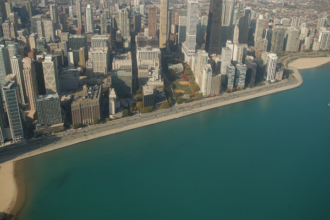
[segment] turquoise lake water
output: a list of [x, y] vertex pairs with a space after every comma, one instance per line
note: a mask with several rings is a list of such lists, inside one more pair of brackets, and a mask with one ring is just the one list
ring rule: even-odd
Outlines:
[[327, 105], [330, 101], [330, 65], [314, 69], [300, 71], [304, 79], [303, 85], [295, 89], [207, 111], [193, 115], [82, 143], [24, 160], [24, 177], [27, 188], [27, 200], [17, 219], [31, 220], [102, 219], [124, 220], [213, 219], [251, 219], [255, 220], [274, 219], [330, 219], [330, 109]]

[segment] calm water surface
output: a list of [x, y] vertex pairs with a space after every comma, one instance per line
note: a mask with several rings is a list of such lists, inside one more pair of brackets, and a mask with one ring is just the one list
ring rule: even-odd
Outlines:
[[327, 105], [330, 101], [330, 65], [319, 68], [301, 71], [304, 78], [304, 84], [299, 88], [207, 111], [175, 120], [133, 130], [83, 143], [24, 160], [24, 176], [27, 187], [27, 198], [26, 203], [19, 215], [19, 219], [29, 220], [88, 219], [141, 220], [196, 219], [300, 219], [330, 219], [330, 109]]

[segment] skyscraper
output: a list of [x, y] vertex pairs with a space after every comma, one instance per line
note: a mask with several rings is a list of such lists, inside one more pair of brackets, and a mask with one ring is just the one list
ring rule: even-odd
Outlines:
[[160, 20], [159, 37], [159, 47], [162, 48], [166, 48], [168, 36], [168, 23], [167, 25], [168, 20], [168, 16], [169, 0], [161, 0], [160, 5]]
[[19, 55], [15, 55], [11, 57], [11, 62], [12, 72], [15, 76], [16, 74], [16, 81], [20, 88], [21, 99], [21, 103], [23, 104], [27, 104], [26, 93], [24, 79], [22, 69], [23, 69], [21, 56]]
[[226, 69], [228, 65], [230, 65], [232, 57], [232, 55], [233, 51], [229, 48], [228, 47], [224, 47], [222, 48], [221, 65], [221, 74], [224, 75], [225, 75], [227, 71]]
[[196, 38], [197, 30], [198, 16], [197, 18], [198, 10], [198, 1], [196, 0], [188, 0], [187, 15], [187, 21], [186, 36], [186, 40], [183, 44], [182, 47], [182, 53], [183, 51], [185, 57], [185, 61], [189, 63], [190, 61], [191, 56], [195, 55], [196, 49]]
[[186, 39], [186, 28], [187, 20], [187, 16], [179, 16], [178, 33], [178, 42], [179, 44], [183, 43]]
[[234, 6], [234, 0], [223, 0], [222, 9], [222, 31], [221, 29], [222, 34], [221, 38], [222, 44], [224, 46], [226, 42], [228, 38], [229, 39], [231, 40], [233, 36], [233, 24]]
[[210, 5], [209, 16], [208, 21], [207, 34], [205, 48], [206, 50], [210, 55], [215, 54], [221, 54], [221, 28], [222, 4], [222, 0], [211, 0]]
[[322, 31], [319, 36], [318, 42], [320, 43], [320, 49], [330, 49], [330, 31]]
[[118, 13], [119, 20], [118, 23], [118, 27], [121, 31], [123, 37], [127, 37], [130, 36], [130, 26], [129, 17], [129, 13], [127, 9], [128, 8], [123, 8], [125, 9], [121, 9]]
[[202, 75], [203, 67], [204, 65], [208, 63], [209, 57], [208, 58], [209, 54], [204, 50], [199, 50], [197, 53], [197, 66], [194, 74], [197, 84], [201, 85], [200, 84]]
[[[43, 21], [42, 19], [42, 29], [43, 27], [44, 36], [46, 40], [46, 42], [54, 42], [55, 38], [55, 32], [54, 25], [53, 21], [48, 19], [44, 19]], [[38, 37], [39, 35], [39, 30], [38, 32]], [[41, 35], [40, 37], [42, 37]]]
[[20, 91], [19, 85], [18, 85], [11, 81], [9, 81], [4, 85], [3, 89], [4, 97], [6, 104], [7, 111], [10, 128], [11, 133], [13, 141], [14, 140], [19, 140], [24, 138], [26, 129], [25, 124], [25, 120], [23, 112], [21, 108], [21, 99], [19, 89]]
[[[0, 45], [0, 88], [1, 88], [4, 86], [6, 82], [5, 83], [5, 78], [9, 73], [10, 69], [9, 67], [10, 63], [8, 62], [7, 57], [6, 49], [4, 45]], [[0, 92], [2, 95], [2, 90], [3, 89], [0, 89]], [[2, 101], [1, 99], [0, 102]], [[3, 95], [2, 96], [3, 98]]]
[[30, 105], [30, 110], [36, 110], [35, 98], [38, 96], [38, 89], [36, 75], [35, 66], [33, 63], [31, 58], [30, 57], [26, 57], [22, 59], [23, 65], [23, 74], [24, 78], [27, 101]]
[[45, 84], [46, 94], [51, 94], [60, 93], [60, 91], [58, 75], [57, 69], [56, 62], [55, 58], [51, 55], [47, 55], [42, 63], [44, 76], [44, 80]]
[[281, 27], [275, 27], [275, 28], [272, 33], [271, 42], [271, 49], [269, 49], [273, 52], [282, 51], [283, 49], [284, 39], [285, 33], [285, 29]]
[[200, 89], [203, 95], [203, 96], [207, 96], [211, 94], [211, 90], [212, 76], [212, 69], [210, 64], [205, 64], [203, 67], [200, 79], [201, 79], [200, 84]]
[[298, 17], [293, 17], [291, 23], [291, 27], [299, 27], [300, 23], [300, 18]]
[[255, 84], [256, 74], [257, 68], [257, 64], [251, 59], [246, 59], [245, 62], [247, 69], [246, 75], [247, 81], [248, 81], [250, 86], [254, 86]]
[[149, 6], [148, 21], [148, 29], [149, 33], [148, 36], [151, 37], [156, 37], [157, 24], [156, 20], [157, 8], [154, 6]]
[[254, 38], [255, 43], [257, 39], [262, 38], [263, 38], [264, 31], [263, 27], [264, 27], [265, 20], [263, 19], [257, 19], [256, 28]]
[[53, 22], [53, 23], [57, 25], [58, 23], [58, 12], [57, 5], [55, 4], [51, 4], [50, 7], [50, 13], [51, 19]]
[[76, 6], [77, 22], [77, 27], [80, 29], [82, 29], [82, 22], [81, 7], [81, 3], [80, 1], [82, 0], [76, 0]]
[[326, 27], [327, 25], [327, 17], [323, 17], [325, 18], [320, 18], [318, 21], [317, 29], [318, 28], [319, 29], [323, 27]]
[[86, 31], [84, 32], [88, 33], [92, 33], [93, 35], [94, 31], [94, 27], [93, 14], [93, 9], [90, 4], [87, 4], [86, 11]]
[[197, 18], [198, 10], [198, 1], [196, 0], [188, 0], [187, 13], [187, 22], [186, 35], [186, 39], [185, 44], [188, 50], [194, 50], [195, 52], [196, 46], [196, 42], [197, 26], [198, 16]]
[[288, 34], [286, 47], [286, 51], [296, 51], [296, 45], [299, 35], [299, 30], [295, 28], [290, 27], [287, 31]]
[[276, 54], [274, 53], [269, 53], [268, 56], [266, 79], [267, 81], [269, 80], [274, 81], [275, 79], [276, 67], [278, 58]]
[[238, 63], [234, 66], [236, 67], [235, 78], [235, 87], [245, 88], [245, 81], [247, 68], [245, 64], [239, 63]]

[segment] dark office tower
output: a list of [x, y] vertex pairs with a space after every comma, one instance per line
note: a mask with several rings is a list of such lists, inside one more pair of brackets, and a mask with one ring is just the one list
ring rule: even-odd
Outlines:
[[248, 8], [246, 8], [245, 11], [245, 15], [240, 18], [239, 21], [239, 43], [243, 44], [247, 44], [248, 42], [249, 31], [251, 14], [251, 10]]
[[255, 81], [257, 68], [257, 64], [251, 59], [249, 59], [249, 58], [245, 60], [246, 68], [247, 66], [246, 79], [246, 85], [252, 86], [251, 87], [255, 85]]
[[222, 4], [222, 0], [211, 0], [210, 5], [209, 16], [208, 21], [207, 32], [205, 48], [209, 55], [216, 54], [221, 54], [221, 28]]
[[148, 21], [148, 29], [149, 33], [148, 34], [149, 37], [156, 37], [157, 23], [156, 14], [157, 16], [157, 8], [154, 6], [149, 6]]

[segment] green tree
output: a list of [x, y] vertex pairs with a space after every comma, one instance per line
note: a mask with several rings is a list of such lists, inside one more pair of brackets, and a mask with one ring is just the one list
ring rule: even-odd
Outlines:
[[136, 94], [136, 100], [138, 101], [142, 101], [143, 95], [142, 94], [138, 94], [137, 96]]
[[168, 102], [164, 102], [166, 103], [162, 103], [160, 106], [160, 109], [169, 108], [169, 103]]
[[168, 101], [169, 105], [172, 105], [173, 103], [171, 98], [169, 96]]
[[100, 119], [96, 118], [94, 119], [93, 120], [94, 125], [95, 124], [99, 124], [100, 123]]
[[143, 108], [143, 104], [141, 100], [140, 102], [137, 102], [136, 107], [137, 109], [141, 110]]
[[142, 89], [138, 89], [136, 92], [136, 94], [142, 94]]
[[108, 117], [104, 120], [106, 120], [107, 123], [110, 119]]
[[124, 109], [122, 113], [122, 117], [128, 117], [129, 116], [129, 112], [128, 109]]
[[177, 103], [179, 104], [183, 103], [183, 99], [180, 97], [179, 96], [176, 100]]
[[76, 123], [78, 124], [74, 124], [73, 123], [72, 128], [75, 129], [79, 128], [83, 126], [82, 123]]

